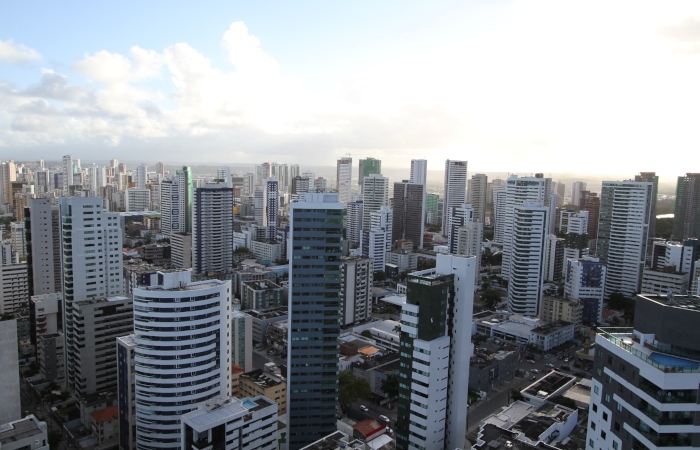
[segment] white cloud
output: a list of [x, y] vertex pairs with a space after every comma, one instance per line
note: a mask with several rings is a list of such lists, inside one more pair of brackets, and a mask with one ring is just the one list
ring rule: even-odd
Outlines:
[[0, 62], [11, 64], [20, 64], [41, 59], [41, 55], [37, 51], [22, 44], [15, 44], [11, 38], [7, 40], [0, 40]]

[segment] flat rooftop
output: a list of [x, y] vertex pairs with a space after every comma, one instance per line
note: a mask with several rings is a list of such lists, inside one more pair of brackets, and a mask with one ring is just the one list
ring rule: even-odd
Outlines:
[[244, 312], [255, 318], [261, 320], [285, 316], [289, 315], [288, 314], [288, 308], [289, 307], [285, 306], [280, 307], [262, 310], [247, 310]]
[[575, 377], [558, 371], [551, 371], [539, 380], [526, 388], [521, 392], [537, 398], [540, 392], [545, 392], [550, 395], [558, 390], [571, 381], [576, 379]]
[[243, 281], [241, 284], [250, 288], [257, 291], [273, 290], [277, 290], [281, 291], [282, 289], [280, 286], [266, 279], [259, 280]]
[[533, 329], [531, 332], [541, 334], [550, 334], [559, 330], [563, 328], [568, 327], [574, 325], [570, 322], [563, 321], [558, 319], [557, 321], [546, 324]]
[[0, 445], [7, 445], [46, 432], [46, 427], [32, 415], [17, 421], [2, 425], [0, 428]]
[[492, 424], [485, 424], [479, 432], [479, 439], [485, 442], [483, 444], [473, 446], [473, 449], [480, 450], [530, 450], [534, 449], [549, 450], [556, 450], [556, 448], [538, 441], [535, 445], [524, 442], [517, 439], [517, 433], [504, 429]]

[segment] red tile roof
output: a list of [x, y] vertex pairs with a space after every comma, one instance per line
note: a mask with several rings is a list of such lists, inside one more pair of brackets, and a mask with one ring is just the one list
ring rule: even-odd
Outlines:
[[386, 428], [386, 425], [382, 424], [375, 420], [371, 419], [367, 419], [357, 423], [354, 428], [360, 432], [366, 438], [371, 436], [385, 428]]
[[95, 422], [98, 423], [104, 422], [109, 420], [118, 418], [118, 406], [115, 405], [102, 410], [97, 411], [90, 413]]

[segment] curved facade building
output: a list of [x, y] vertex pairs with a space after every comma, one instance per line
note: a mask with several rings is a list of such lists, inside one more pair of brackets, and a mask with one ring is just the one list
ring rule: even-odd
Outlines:
[[200, 403], [217, 396], [226, 397], [230, 391], [230, 380], [228, 374], [230, 363], [230, 336], [231, 286], [229, 281], [210, 280], [192, 283], [189, 271], [170, 272], [158, 272], [156, 286], [134, 289], [134, 342], [136, 347], [134, 353], [136, 417], [136, 442], [139, 449], [171, 449], [180, 448], [180, 428], [181, 416], [195, 410]]

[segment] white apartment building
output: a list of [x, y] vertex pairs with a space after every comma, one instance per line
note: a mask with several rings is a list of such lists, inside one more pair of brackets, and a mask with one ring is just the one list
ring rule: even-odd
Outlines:
[[545, 241], [544, 266], [544, 281], [549, 282], [559, 282], [562, 278], [562, 271], [565, 252], [565, 240], [553, 234], [548, 234]]
[[[389, 179], [379, 174], [372, 174], [364, 178], [363, 183], [363, 199], [362, 230], [371, 230], [371, 213], [379, 210], [388, 205]], [[391, 225], [386, 229], [391, 230]]]
[[147, 165], [144, 163], [136, 167], [135, 174], [135, 178], [134, 182], [137, 190], [142, 190], [146, 189], [146, 185], [148, 180]]
[[372, 315], [372, 293], [374, 266], [372, 258], [343, 258], [341, 269], [342, 274], [340, 298], [341, 298], [341, 326], [345, 326], [370, 319]]
[[34, 310], [35, 332], [35, 339], [40, 335], [45, 334], [49, 334], [58, 332], [58, 316], [61, 303], [62, 294], [58, 291], [57, 293], [37, 295], [31, 297], [31, 306]]
[[4, 450], [49, 450], [48, 435], [48, 428], [46, 422], [41, 422], [33, 415], [31, 414], [23, 418], [8, 423], [0, 422], [0, 447]]
[[217, 397], [200, 404], [196, 409], [182, 416], [181, 425], [181, 441], [183, 450], [219, 449], [224, 450], [274, 450], [278, 449], [277, 438], [277, 403], [263, 396], [253, 398]]
[[126, 212], [132, 212], [149, 211], [151, 206], [151, 191], [145, 188], [143, 189], [127, 189], [126, 191], [125, 206]]
[[443, 223], [443, 235], [447, 235], [448, 229], [448, 215], [451, 207], [458, 207], [466, 202], [467, 174], [467, 161], [448, 160], [445, 163], [444, 188], [444, 194], [443, 198], [444, 204], [442, 225]]
[[363, 201], [354, 201], [346, 204], [346, 238], [352, 244], [359, 245], [361, 238], [362, 227]]
[[[63, 311], [66, 358], [70, 357], [72, 349], [76, 347], [73, 317], [73, 302], [97, 298], [106, 298], [122, 295], [123, 291], [122, 236], [119, 215], [114, 213], [105, 213], [102, 209], [102, 199], [98, 197], [61, 197], [59, 201], [61, 246]], [[66, 385], [72, 391], [76, 386], [75, 371], [73, 366], [67, 363]]]
[[346, 205], [351, 200], [352, 184], [351, 180], [352, 176], [352, 157], [342, 157], [337, 160], [336, 188], [338, 193], [338, 200]]
[[[497, 221], [503, 219], [503, 248], [502, 275], [504, 279], [510, 279], [511, 270], [516, 264], [512, 262], [514, 250], [513, 240], [515, 235], [514, 230], [514, 208], [525, 203], [538, 202], [541, 207], [545, 207], [549, 211], [551, 187], [551, 179], [538, 177], [524, 177], [520, 178], [516, 175], [512, 175], [507, 179], [506, 190], [506, 199], [505, 209], [503, 215], [498, 214]], [[546, 231], [549, 235], [549, 224], [550, 216]]]
[[575, 206], [580, 206], [579, 202], [580, 202], [580, 192], [587, 189], [587, 183], [578, 181], [577, 181], [572, 184], [572, 190], [571, 201], [570, 203]]
[[267, 227], [267, 238], [272, 240], [276, 239], [278, 222], [279, 220], [279, 183], [274, 177], [263, 181], [262, 213], [262, 226]]
[[0, 265], [0, 314], [16, 312], [21, 308], [27, 305], [29, 298], [28, 271], [26, 262], [16, 264], [4, 264]]
[[605, 293], [607, 298], [616, 291], [630, 297], [640, 291], [643, 270], [645, 262], [649, 223], [651, 219], [651, 205], [653, 189], [653, 183], [628, 181], [604, 181], [602, 187], [600, 212], [596, 255], [607, 269]]
[[387, 247], [391, 247], [391, 229], [380, 228], [376, 228], [369, 231], [365, 230], [362, 231], [362, 239], [361, 244], [362, 256], [365, 258], [371, 258], [373, 261], [373, 271], [384, 271], [386, 262]]
[[231, 363], [239, 366], [246, 372], [254, 370], [252, 361], [253, 353], [253, 325], [252, 316], [244, 312], [234, 310], [231, 314]]
[[217, 396], [225, 397], [230, 392], [231, 342], [231, 281], [210, 280], [191, 283], [191, 271], [185, 271], [158, 272], [158, 285], [134, 288], [134, 340], [136, 347], [134, 356], [135, 374], [135, 394], [137, 405], [135, 421], [137, 447], [144, 450], [182, 448], [180, 416], [196, 409], [199, 404]]
[[[549, 229], [550, 209], [537, 202], [532, 203], [527, 202], [520, 205], [514, 205], [512, 209], [512, 216], [511, 237], [507, 239], [511, 263], [511, 267], [508, 288], [508, 310], [517, 314], [539, 316], [544, 276], [545, 248], [546, 238]], [[504, 246], [504, 261], [505, 259], [505, 244]]]

